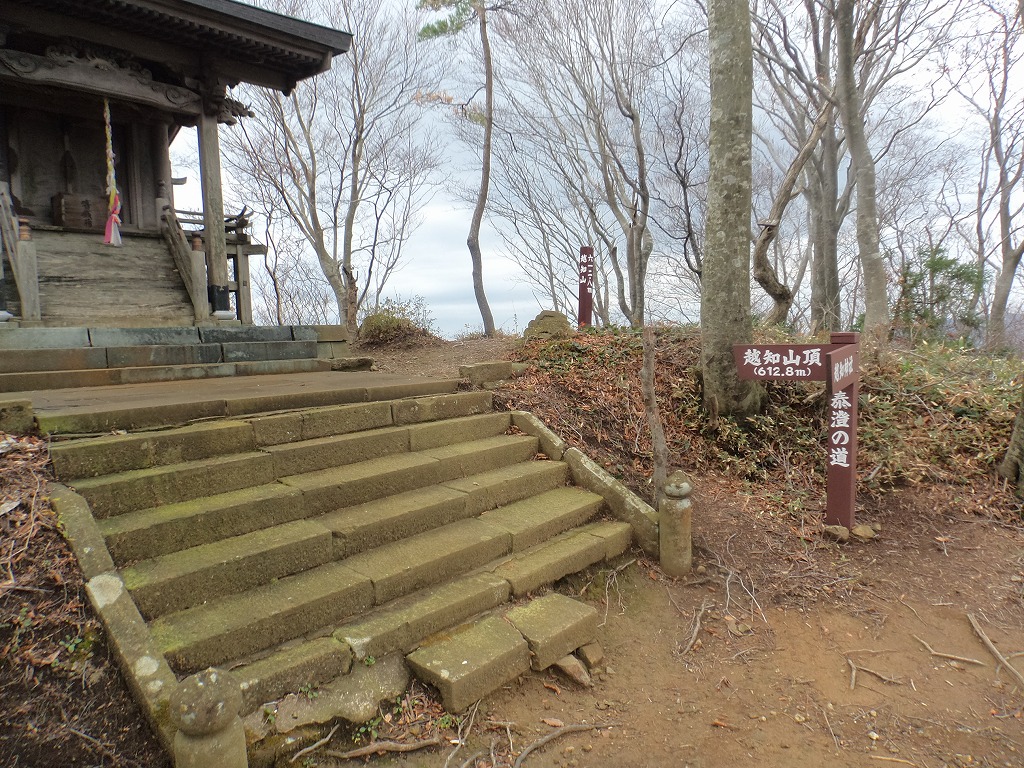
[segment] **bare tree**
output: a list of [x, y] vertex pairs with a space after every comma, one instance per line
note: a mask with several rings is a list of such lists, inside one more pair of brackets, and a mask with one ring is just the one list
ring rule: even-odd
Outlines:
[[484, 95], [484, 104], [478, 119], [483, 128], [480, 179], [467, 240], [467, 246], [471, 257], [474, 292], [482, 320], [484, 336], [494, 336], [495, 328], [493, 317], [487, 300], [483, 282], [483, 262], [480, 244], [480, 232], [487, 205], [490, 186], [494, 121], [494, 69], [489, 30], [489, 12], [499, 8], [481, 1], [471, 2], [464, 0], [421, 0], [418, 7], [432, 11], [447, 11], [449, 16], [421, 27], [420, 38], [431, 39], [459, 34], [470, 25], [475, 23], [479, 37], [484, 82], [482, 88]]
[[612, 271], [619, 309], [633, 327], [644, 323], [645, 277], [654, 246], [650, 217], [653, 200], [649, 137], [644, 124], [650, 119], [655, 65], [664, 58], [659, 48], [653, 5], [647, 0], [595, 4], [577, 0], [550, 0], [532, 5], [530, 15], [510, 16], [500, 24], [501, 37], [518, 55], [508, 58], [500, 79], [505, 110], [498, 115], [502, 136], [515, 141], [519, 151], [525, 149], [564, 192], [563, 197], [586, 211], [597, 248], [603, 248]]
[[[814, 245], [811, 328], [835, 328], [840, 315], [838, 243], [841, 226], [851, 208], [852, 193], [856, 190], [858, 247], [863, 279], [866, 327], [887, 328], [886, 274], [879, 244], [876, 180], [878, 164], [898, 138], [921, 120], [943, 97], [933, 88], [938, 77], [924, 65], [946, 35], [955, 12], [952, 3], [894, 0], [870, 4], [795, 2], [766, 0], [755, 16], [758, 33], [757, 53], [762, 73], [771, 85], [772, 101], [761, 101], [772, 126], [783, 134], [795, 155], [813, 133], [816, 118], [832, 103], [839, 107], [840, 125], [827, 124], [806, 168], [804, 193], [811, 205], [811, 238]], [[849, 156], [850, 169], [842, 186], [842, 165]], [[789, 167], [789, 158], [775, 158], [781, 168]], [[914, 76], [914, 88], [904, 87], [911, 72]]]
[[956, 89], [984, 125], [977, 191], [976, 235], [980, 257], [991, 263], [997, 270], [988, 321], [987, 346], [997, 351], [1006, 345], [1006, 314], [1008, 302], [1024, 250], [1024, 90], [1019, 82], [1024, 68], [1024, 41], [1021, 18], [1015, 7], [1007, 3], [979, 3], [978, 35], [965, 42], [961, 69], [981, 76], [970, 75], [955, 81]]
[[263, 213], [282, 221], [282, 212], [316, 259], [334, 297], [338, 317], [355, 335], [358, 308], [371, 292], [379, 292], [401, 258], [403, 246], [417, 222], [417, 213], [433, 193], [432, 171], [439, 165], [440, 153], [420, 123], [421, 112], [415, 102], [417, 94], [434, 90], [440, 74], [428, 52], [416, 45], [419, 19], [410, 12], [390, 11], [385, 7], [348, 0], [329, 4], [323, 0], [312, 9], [323, 20], [337, 27], [359, 30], [349, 54], [338, 59], [330, 71], [296, 87], [290, 97], [261, 89], [245, 89], [240, 98], [251, 103], [258, 116], [245, 121], [225, 142], [228, 166], [241, 195], [262, 200]]

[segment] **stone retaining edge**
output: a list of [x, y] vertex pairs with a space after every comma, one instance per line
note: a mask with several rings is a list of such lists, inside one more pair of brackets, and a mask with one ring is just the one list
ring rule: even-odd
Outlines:
[[602, 497], [615, 517], [631, 526], [636, 540], [645, 552], [655, 558], [659, 555], [659, 533], [657, 512], [578, 449], [569, 446], [533, 414], [515, 410], [512, 414], [513, 424], [525, 433], [538, 438], [543, 452], [552, 460], [564, 461], [569, 465], [574, 484]]
[[86, 580], [85, 588], [91, 604], [105, 630], [108, 643], [114, 651], [122, 673], [164, 748], [170, 755], [175, 731], [169, 720], [169, 698], [177, 685], [178, 680], [153, 640], [146, 624], [115, 567], [98, 526], [85, 499], [67, 487], [57, 483], [49, 483], [48, 491], [65, 536], [74, 551]]
[[569, 466], [575, 484], [603, 497], [614, 516], [632, 527], [636, 541], [646, 553], [652, 557], [657, 558], [660, 551], [658, 517], [656, 511], [579, 450], [575, 448], [568, 448], [562, 458]]

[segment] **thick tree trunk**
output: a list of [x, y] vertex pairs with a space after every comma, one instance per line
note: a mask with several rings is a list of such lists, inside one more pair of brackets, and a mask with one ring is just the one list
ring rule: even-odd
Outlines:
[[760, 409], [763, 391], [756, 382], [739, 380], [732, 352], [732, 344], [752, 341], [752, 322], [750, 312], [750, 249], [752, 102], [753, 75], [749, 7], [746, 0], [710, 0], [708, 5], [709, 21], [711, 108], [706, 249], [703, 265], [701, 307], [704, 402], [713, 419], [718, 415], [746, 416]]
[[482, 47], [485, 79], [485, 101], [484, 132], [482, 152], [481, 180], [467, 241], [467, 246], [471, 257], [473, 285], [476, 299], [481, 315], [484, 336], [494, 337], [495, 329], [494, 322], [484, 289], [482, 270], [482, 255], [479, 239], [482, 222], [487, 202], [490, 180], [493, 121], [493, 72], [485, 6], [481, 3], [477, 8], [479, 23], [479, 29]]
[[855, 0], [838, 0], [836, 12], [837, 58], [837, 98], [849, 148], [856, 181], [857, 204], [856, 233], [864, 284], [865, 313], [863, 329], [868, 345], [880, 345], [886, 343], [889, 329], [889, 318], [887, 298], [887, 281], [884, 264], [881, 254], [876, 196], [876, 182], [875, 165], [866, 137], [862, 99], [859, 95], [854, 73], [855, 48], [853, 10]]

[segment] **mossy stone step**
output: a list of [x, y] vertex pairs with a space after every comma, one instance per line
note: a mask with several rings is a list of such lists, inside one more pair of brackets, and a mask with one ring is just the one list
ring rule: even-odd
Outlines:
[[348, 567], [370, 579], [373, 583], [375, 604], [380, 605], [393, 599], [468, 571], [501, 557], [511, 551], [511, 536], [505, 531], [475, 519], [458, 521], [348, 558], [344, 561]]
[[195, 499], [205, 496], [263, 484], [274, 479], [273, 461], [271, 455], [261, 452], [248, 452], [153, 468], [129, 471], [73, 482], [74, 489], [87, 499], [95, 517], [101, 519], [138, 510]]
[[526, 461], [536, 454], [538, 443], [537, 438], [514, 435], [501, 435], [489, 438], [407, 454], [399, 454], [320, 471], [280, 478], [282, 483], [303, 491], [310, 514], [321, 514], [466, 476]]
[[532, 668], [542, 670], [584, 645], [594, 640], [597, 632], [597, 612], [594, 608], [557, 593], [552, 593], [511, 609], [504, 617], [489, 616], [444, 636], [430, 640], [406, 658], [416, 677], [437, 687], [447, 709], [459, 712]]
[[583, 524], [596, 515], [605, 503], [601, 497], [582, 489], [574, 487], [563, 487], [534, 495], [520, 501], [483, 513], [479, 519], [507, 531], [512, 538], [512, 552], [519, 552], [547, 540], [553, 536]]
[[456, 712], [464, 711], [476, 701], [530, 670], [530, 656], [528, 643], [518, 631], [501, 617], [488, 617], [442, 642], [422, 648], [407, 656], [407, 661], [417, 677], [435, 686], [440, 693], [447, 709]]
[[409, 448], [408, 427], [385, 427], [368, 431], [313, 439], [299, 442], [264, 447], [263, 450], [273, 457], [274, 477], [283, 477], [334, 468], [374, 458], [407, 452]]
[[222, 455], [254, 451], [256, 446], [251, 424], [240, 421], [227, 420], [192, 425], [174, 429], [123, 435], [112, 435], [51, 444], [50, 451], [56, 477], [63, 481], [67, 481], [204, 459]]
[[279, 483], [271, 483], [128, 513], [97, 521], [111, 555], [118, 565], [167, 554], [278, 525], [307, 517], [302, 491]]
[[323, 564], [333, 560], [331, 532], [315, 522], [300, 520], [142, 561], [122, 571], [122, 577], [140, 611], [147, 620], [165, 614], [183, 610], [212, 600], [246, 590]]
[[334, 532], [335, 557], [339, 559], [409, 536], [462, 519], [476, 516], [482, 511], [523, 499], [531, 494], [553, 489], [567, 481], [568, 466], [558, 462], [529, 461], [460, 479], [387, 497], [329, 513], [316, 519]]
[[261, 705], [307, 685], [315, 686], [339, 674], [347, 674], [353, 662], [362, 662], [398, 651], [405, 652], [413, 649], [423, 638], [456, 625], [505, 603], [511, 594], [507, 582], [488, 573], [459, 578], [396, 600], [384, 607], [340, 627], [329, 637], [298, 644], [286, 644], [280, 649], [233, 668], [233, 674], [242, 681], [243, 712], [255, 711]]
[[632, 529], [627, 523], [602, 521], [568, 531], [526, 551], [516, 555], [494, 567], [493, 573], [509, 582], [516, 597], [524, 596], [569, 574], [581, 571], [590, 566], [623, 553], [628, 549], [632, 539]]
[[249, 591], [222, 598], [197, 607], [159, 617], [149, 625], [153, 638], [177, 673], [186, 674], [261, 651], [325, 627], [338, 624], [343, 620], [373, 606], [373, 586], [370, 579], [336, 561], [295, 575], [286, 577]]

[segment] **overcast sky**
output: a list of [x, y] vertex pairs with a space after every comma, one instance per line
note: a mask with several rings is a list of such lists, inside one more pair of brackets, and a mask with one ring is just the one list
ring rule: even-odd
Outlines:
[[[454, 201], [441, 191], [423, 211], [423, 222], [405, 246], [406, 257], [403, 267], [391, 277], [384, 291], [385, 296], [407, 299], [421, 295], [431, 312], [437, 329], [446, 338], [483, 329], [473, 290], [470, 257], [465, 243], [472, 213], [463, 201]], [[520, 274], [515, 264], [499, 254], [500, 239], [485, 223], [481, 236], [484, 265], [484, 286], [496, 327], [510, 333], [521, 332], [541, 309], [530, 288], [519, 279]], [[197, 210], [202, 208], [198, 174], [194, 167], [196, 135], [194, 130], [186, 128], [180, 131], [172, 149], [173, 175], [189, 177], [189, 184], [175, 187], [175, 207]], [[253, 262], [253, 269], [262, 268], [258, 262]]]

